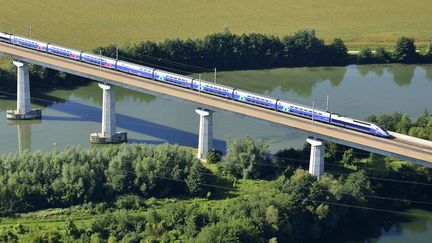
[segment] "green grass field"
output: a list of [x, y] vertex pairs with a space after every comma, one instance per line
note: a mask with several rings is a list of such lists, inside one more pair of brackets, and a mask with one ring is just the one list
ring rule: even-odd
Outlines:
[[83, 1], [56, 0], [8, 1], [2, 0], [1, 5], [0, 30], [11, 32], [14, 26], [17, 34], [27, 34], [31, 23], [34, 37], [78, 48], [91, 49], [101, 45], [116, 43], [122, 45], [143, 40], [163, 40], [167, 38], [195, 38], [222, 31], [226, 25], [233, 33], [247, 33], [254, 32], [271, 34], [279, 36], [293, 33], [301, 28], [315, 28], [318, 36], [328, 41], [336, 37], [342, 38], [352, 50], [363, 46], [393, 46], [398, 37], [407, 36], [415, 38], [417, 44], [426, 45], [432, 37], [431, 25], [432, 17], [429, 10], [430, 1], [426, 0], [411, 1], [395, 0], [369, 0], [357, 1], [329, 0], [325, 1], [307, 0], [302, 1], [284, 0], [253, 1], [249, 0], [221, 0], [213, 1], [191, 0], [187, 1], [171, 0], [137, 0], [123, 1], [103, 0]]

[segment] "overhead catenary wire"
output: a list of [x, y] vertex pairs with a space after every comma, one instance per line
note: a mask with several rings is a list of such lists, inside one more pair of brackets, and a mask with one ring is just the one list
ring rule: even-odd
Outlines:
[[[303, 200], [315, 203], [321, 203], [338, 206], [368, 210], [375, 211], [405, 215], [420, 217], [423, 217], [432, 218], [432, 216], [425, 215], [421, 214], [410, 213], [392, 210], [386, 209], [377, 208], [347, 204], [318, 200], [305, 199]], [[218, 188], [228, 190], [232, 190], [232, 188], [225, 187], [221, 187], [214, 185], [210, 184], [196, 183], [199, 185], [205, 185], [203, 186]], [[178, 179], [166, 177], [162, 177], [156, 176], [155, 177], [162, 179], [180, 182], [182, 183], [186, 183], [186, 181]]]
[[[162, 60], [166, 63], [176, 64], [178, 66], [182, 66], [190, 68], [195, 68], [199, 70], [212, 71], [214, 69], [210, 69], [183, 63], [173, 61], [151, 56], [146, 54], [140, 54], [154, 60], [158, 60], [159, 62]], [[131, 61], [138, 62], [147, 65], [154, 66], [159, 68], [166, 69], [185, 74], [190, 74], [190, 71], [187, 71], [176, 68], [171, 67], [167, 67], [162, 65], [146, 62], [142, 61], [144, 60], [139, 60], [131, 58], [125, 58]], [[250, 86], [249, 85], [248, 90], [252, 90], [253, 92], [262, 93], [262, 90], [257, 88], [252, 88], [254, 87]], [[306, 104], [301, 104], [303, 105], [310, 106], [311, 99], [302, 99]], [[49, 40], [49, 34], [48, 36], [44, 34], [39, 34], [39, 36], [42, 36], [48, 40]], [[297, 97], [292, 96], [288, 98], [292, 99], [298, 99], [298, 97]], [[270, 84], [269, 88], [274, 88], [274, 86]], [[320, 108], [325, 108], [325, 103], [323, 103], [323, 107]], [[350, 107], [351, 111], [352, 109], [352, 104]], [[224, 80], [222, 79], [218, 79], [222, 81]]]
[[[404, 202], [420, 204], [431, 205], [432, 207], [432, 202], [421, 201], [417, 200], [413, 200], [401, 198], [387, 197], [379, 196], [377, 195], [363, 194], [364, 197], [373, 198], [383, 200], [388, 200], [393, 201]], [[200, 172], [203, 174], [216, 177], [218, 176], [212, 173]], [[342, 194], [348, 195], [352, 195], [350, 193], [342, 192]], [[172, 167], [165, 166], [161, 166], [161, 167], [170, 169]], [[332, 192], [329, 190], [325, 190], [323, 191]], [[186, 170], [187, 169], [183, 169], [184, 173]], [[300, 166], [299, 168], [301, 168]], [[134, 173], [133, 171], [132, 173]]]
[[366, 152], [365, 154], [367, 154]]

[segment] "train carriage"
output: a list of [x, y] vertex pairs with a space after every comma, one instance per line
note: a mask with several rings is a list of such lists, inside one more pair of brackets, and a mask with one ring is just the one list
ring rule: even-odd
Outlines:
[[330, 121], [330, 117], [331, 113], [312, 108], [287, 101], [282, 100], [278, 100], [277, 105], [277, 110], [287, 113], [289, 113], [305, 117], [312, 119], [329, 123]]
[[272, 109], [276, 109], [276, 104], [277, 100], [271, 97], [269, 97], [249, 92], [241, 90], [235, 89], [233, 94], [233, 98], [236, 100], [264, 107]]
[[77, 50], [68, 48], [58, 45], [53, 44], [49, 43], [47, 48], [47, 52], [57, 55], [66, 57], [72, 59], [76, 60], [80, 60], [82, 51]]
[[186, 76], [181, 75], [156, 69], [153, 73], [153, 79], [161, 81], [170, 83], [176, 85], [188, 88], [192, 88], [192, 84], [193, 78]]
[[28, 38], [0, 32], [0, 41], [57, 55], [107, 68], [125, 72], [135, 75], [152, 79], [200, 91], [266, 108], [276, 110], [290, 114], [302, 116], [307, 118], [321, 121], [378, 136], [389, 138], [392, 136], [386, 130], [372, 123], [367, 122], [354, 119], [336, 114], [314, 109], [310, 107], [296, 104], [291, 102], [277, 99], [258, 94], [237, 89], [230, 87], [201, 80], [197, 80], [190, 77], [148, 67], [122, 61], [82, 51], [72, 49]]
[[115, 64], [116, 66], [116, 60], [111, 58], [109, 58], [102, 56], [86, 52], [82, 52], [81, 55], [81, 61], [88, 63], [105, 67], [111, 69], [116, 69]]
[[385, 130], [374, 124], [369, 122], [357, 120], [334, 113], [331, 114], [331, 119], [330, 123], [336, 125], [355, 130], [383, 137], [391, 137], [389, 133]]
[[32, 39], [14, 35], [11, 35], [11, 36], [10, 40], [12, 44], [14, 44], [37, 50], [46, 52], [48, 43]]
[[194, 79], [192, 85], [192, 89], [213, 94], [231, 99], [234, 99], [233, 94], [235, 88], [230, 87], [228, 86], [217, 84], [202, 80], [198, 79]]
[[116, 69], [121, 71], [139, 76], [149, 78], [153, 78], [153, 73], [155, 69], [150, 67], [142, 66], [135, 64], [123, 61], [118, 61], [116, 67]]

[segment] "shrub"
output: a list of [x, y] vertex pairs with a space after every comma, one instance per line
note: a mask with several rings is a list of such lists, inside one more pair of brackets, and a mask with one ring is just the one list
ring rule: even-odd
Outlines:
[[208, 163], [216, 163], [221, 161], [223, 153], [221, 151], [217, 150], [214, 150], [214, 149], [210, 151], [206, 154], [206, 159]]
[[416, 52], [416, 47], [412, 38], [402, 37], [397, 41], [396, 45], [394, 53], [393, 53], [395, 61], [403, 63], [412, 63], [418, 60], [418, 56]]

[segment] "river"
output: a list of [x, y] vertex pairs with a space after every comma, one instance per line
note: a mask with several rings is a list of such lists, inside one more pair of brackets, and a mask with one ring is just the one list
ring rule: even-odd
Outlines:
[[[314, 102], [316, 109], [325, 109], [327, 94], [329, 98], [329, 110], [356, 118], [363, 119], [371, 115], [395, 112], [405, 113], [416, 119], [426, 108], [432, 112], [431, 92], [432, 88], [432, 65], [373, 65], [338, 67], [299, 68], [225, 72], [218, 73], [217, 82], [237, 87], [242, 87], [254, 92], [281, 98], [310, 106]], [[90, 146], [89, 133], [100, 131], [102, 93], [95, 83], [71, 89], [55, 89], [55, 87], [46, 87], [47, 92], [32, 93], [32, 106], [43, 109], [43, 119], [39, 121], [10, 122], [5, 119], [5, 110], [14, 108], [16, 103], [14, 95], [0, 95], [0, 130], [3, 138], [0, 143], [0, 153], [17, 151], [19, 146], [21, 149], [42, 150], [60, 149], [72, 145]], [[194, 111], [196, 104], [169, 97], [146, 94], [120, 88], [116, 88], [117, 129], [127, 131], [130, 142], [141, 142], [155, 144], [166, 142], [196, 147], [199, 117]], [[307, 133], [294, 129], [225, 111], [217, 110], [214, 114], [214, 135], [216, 148], [224, 150], [226, 139], [249, 136], [255, 139], [262, 139], [268, 143], [272, 152], [288, 147], [303, 147]], [[213, 80], [213, 73], [202, 77]]]
[[[410, 115], [413, 120], [421, 115], [425, 109], [432, 111], [432, 65], [371, 65], [339, 67], [297, 68], [247, 71], [221, 72], [217, 74], [217, 82], [311, 106], [313, 102], [316, 108], [325, 110], [327, 94], [329, 98], [329, 110], [356, 118], [363, 119], [371, 115], [398, 112]], [[0, 153], [12, 153], [22, 150], [39, 150], [48, 151], [74, 145], [89, 147], [89, 133], [100, 131], [102, 93], [95, 83], [71, 89], [56, 89], [56, 87], [46, 87], [46, 92], [32, 92], [32, 106], [43, 109], [43, 117], [41, 121], [6, 121], [5, 110], [15, 108], [16, 102], [13, 94], [0, 93]], [[195, 112], [196, 104], [169, 97], [141, 93], [121, 88], [116, 88], [117, 130], [127, 131], [130, 142], [157, 144], [166, 142], [189, 146], [196, 146], [199, 120]], [[214, 134], [216, 148], [224, 150], [226, 139], [249, 136], [255, 139], [261, 139], [268, 143], [272, 152], [289, 147], [303, 147], [307, 133], [294, 129], [225, 111], [217, 110], [214, 114]], [[416, 214], [426, 214], [430, 217], [416, 217], [403, 223], [398, 223], [388, 229], [383, 229], [377, 237], [365, 239], [371, 242], [400, 242], [413, 241], [417, 242], [432, 238], [432, 217], [431, 212], [416, 210]], [[213, 80], [213, 73], [202, 75], [209, 80]]]

